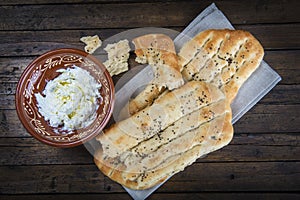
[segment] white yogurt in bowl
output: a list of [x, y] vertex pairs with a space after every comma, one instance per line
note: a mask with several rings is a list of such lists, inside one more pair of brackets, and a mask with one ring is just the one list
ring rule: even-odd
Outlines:
[[60, 69], [56, 71], [62, 73], [54, 79], [49, 81], [42, 93], [43, 94], [37, 93], [35, 95], [38, 105], [39, 112], [49, 123], [53, 127], [60, 127], [64, 131], [69, 132], [73, 130], [84, 128], [91, 124], [95, 119], [97, 115], [96, 112], [99, 106], [98, 99], [102, 97], [99, 92], [101, 85], [92, 77], [88, 71], [87, 71], [74, 65], [72, 67], [65, 69]]

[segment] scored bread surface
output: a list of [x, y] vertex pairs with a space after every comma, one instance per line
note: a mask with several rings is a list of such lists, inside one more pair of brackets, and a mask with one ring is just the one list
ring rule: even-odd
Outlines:
[[[145, 109], [128, 119], [114, 125], [113, 129], [119, 128], [117, 132], [109, 128], [105, 133], [96, 139], [102, 144], [102, 149], [99, 150], [95, 156], [95, 162], [101, 171], [112, 179], [129, 188], [136, 189], [145, 189], [161, 182], [170, 176], [182, 170], [201, 156], [228, 144], [232, 137], [233, 131], [231, 123], [231, 112], [229, 103], [221, 91], [211, 84], [197, 81], [191, 81], [183, 86], [168, 93], [155, 101], [149, 108], [153, 107], [157, 104], [164, 105], [163, 107], [173, 107], [166, 112], [171, 112], [165, 119], [169, 122], [160, 121], [165, 125], [156, 130], [154, 125], [153, 127], [156, 131], [152, 134], [145, 134], [141, 128], [140, 123], [147, 123], [155, 125], [154, 121], [158, 119], [158, 113], [155, 113], [156, 118], [150, 119], [144, 118], [143, 112], [148, 113]], [[131, 131], [128, 135], [123, 129], [121, 132], [120, 123], [131, 123], [134, 125], [129, 125], [130, 130], [135, 130], [134, 126], [140, 130], [134, 134]], [[118, 148], [118, 154], [114, 154], [110, 149]], [[124, 145], [129, 137], [132, 143]], [[181, 102], [177, 109], [174, 102]], [[136, 121], [137, 116], [141, 117], [140, 121]], [[126, 140], [118, 140], [124, 136]], [[187, 108], [195, 104], [194, 108]], [[192, 101], [197, 98], [197, 103]], [[165, 103], [170, 101], [170, 105]], [[108, 142], [112, 145], [107, 146]], [[171, 116], [176, 114], [177, 116]], [[119, 143], [114, 142], [119, 141]]]
[[236, 96], [239, 89], [242, 85], [259, 66], [264, 54], [263, 48], [257, 39], [247, 31], [239, 30], [216, 30], [212, 29], [201, 32], [185, 44], [179, 52], [179, 65], [183, 68], [182, 73], [185, 80], [196, 80], [209, 82], [223, 89], [229, 101], [232, 101]]
[[[183, 45], [177, 57], [175, 51], [174, 43], [171, 39], [160, 34], [151, 34], [137, 38], [133, 41], [136, 47], [137, 62], [153, 65], [155, 75], [154, 80], [134, 99], [130, 103], [132, 116], [113, 125], [96, 138], [101, 144], [102, 148], [98, 149], [93, 157], [97, 166], [102, 172], [113, 180], [129, 188], [138, 190], [147, 189], [164, 181], [169, 177], [181, 171], [199, 158], [228, 144], [233, 136], [232, 115], [230, 105], [242, 84], [246, 81], [259, 65], [263, 57], [264, 52], [262, 46], [249, 32], [238, 30], [207, 30], [200, 33]], [[176, 73], [175, 79], [163, 78], [166, 74]], [[187, 83], [182, 85], [182, 76]], [[178, 73], [182, 74], [181, 80], [178, 78]]]
[[103, 131], [103, 133], [96, 138], [103, 146], [110, 150], [103, 152], [111, 157], [116, 157], [120, 152], [128, 150], [140, 142], [156, 134], [170, 125], [183, 116], [192, 112], [210, 103], [218, 100], [224, 98], [223, 93], [215, 87], [211, 87], [204, 82], [192, 81], [181, 87], [166, 94], [159, 98], [151, 105], [128, 118], [113, 125], [109, 128]]

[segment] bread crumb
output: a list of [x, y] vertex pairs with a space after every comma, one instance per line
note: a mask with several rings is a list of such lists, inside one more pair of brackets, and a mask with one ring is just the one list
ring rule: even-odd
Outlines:
[[90, 53], [88, 54], [93, 54], [102, 44], [102, 42], [99, 37], [98, 35], [93, 35], [95, 36], [88, 36], [82, 37], [81, 36], [80, 41], [86, 44], [86, 46], [84, 48], [85, 52]]
[[130, 50], [129, 41], [125, 39], [126, 40], [120, 40], [119, 42], [112, 44], [108, 44], [104, 49], [108, 54], [108, 60], [103, 63], [106, 67], [111, 76], [116, 75], [117, 75], [123, 72], [128, 71], [128, 64], [129, 54]]

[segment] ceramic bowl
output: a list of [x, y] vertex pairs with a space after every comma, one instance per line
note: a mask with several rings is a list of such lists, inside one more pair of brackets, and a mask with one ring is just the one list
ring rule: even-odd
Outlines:
[[[75, 49], [58, 49], [46, 53], [42, 55], [29, 64], [22, 74], [18, 83], [16, 91], [16, 109], [20, 120], [26, 129], [33, 137], [46, 144], [58, 147], [71, 147], [79, 145], [91, 139], [100, 133], [110, 119], [114, 104], [114, 85], [110, 75], [102, 63], [93, 56], [83, 51]], [[43, 116], [39, 112], [37, 105], [37, 101], [35, 97], [35, 93], [42, 93], [48, 81], [49, 81], [55, 78], [60, 74], [57, 70], [63, 68], [65, 69], [74, 65], [80, 67], [86, 70], [94, 77], [97, 82], [101, 83], [102, 87], [99, 89], [102, 99], [98, 101], [99, 106], [97, 110], [97, 117], [90, 125], [84, 128], [72, 131], [68, 133], [63, 132], [60, 128], [50, 126], [49, 122], [45, 120]]]

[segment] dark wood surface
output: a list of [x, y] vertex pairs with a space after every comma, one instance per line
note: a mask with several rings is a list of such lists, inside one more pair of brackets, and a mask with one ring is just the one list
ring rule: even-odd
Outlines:
[[[82, 49], [84, 45], [78, 40], [81, 36], [97, 34], [103, 39], [125, 30], [138, 27], [164, 27], [180, 31], [206, 7], [212, 3], [211, 1], [167, 1], [157, 0], [153, 1], [121, 0], [108, 1], [102, 0], [67, 0], [63, 3], [58, 0], [29, 0], [25, 2], [16, 0], [1, 0], [0, 5], [0, 169], [0, 199], [131, 199], [121, 186], [104, 176], [94, 165], [92, 157], [83, 146], [67, 149], [59, 149], [42, 144], [31, 137], [20, 123], [15, 110], [14, 97], [17, 82], [23, 70], [37, 56], [49, 50], [61, 47], [61, 42]], [[148, 199], [300, 199], [300, 81], [300, 0], [284, 1], [275, 0], [253, 1], [219, 0], [215, 2], [237, 29], [248, 30], [260, 40], [265, 49], [265, 59], [282, 77], [282, 81], [265, 97], [234, 125], [235, 135], [231, 143], [226, 147], [207, 156], [173, 177], [153, 194]]]

